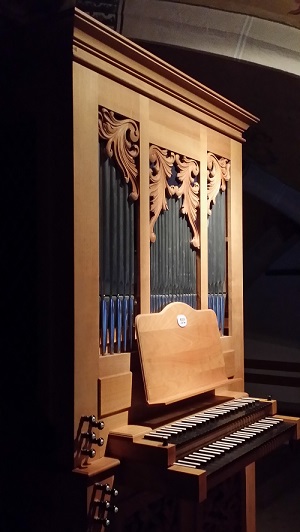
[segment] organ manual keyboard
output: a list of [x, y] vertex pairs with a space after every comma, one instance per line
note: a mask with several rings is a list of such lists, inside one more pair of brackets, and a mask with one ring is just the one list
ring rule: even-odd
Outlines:
[[[137, 490], [154, 489], [171, 495], [180, 502], [178, 509], [189, 502], [189, 520], [179, 516], [176, 530], [203, 531], [206, 517], [199, 518], [199, 512], [216, 488], [224, 484], [236, 475], [247, 477], [255, 461], [283, 444], [300, 438], [300, 424], [298, 419], [276, 416], [276, 401], [246, 397], [246, 393], [224, 392], [224, 383], [228, 384], [220, 344], [220, 336], [214, 311], [208, 310], [194, 310], [184, 303], [171, 303], [161, 313], [136, 316], [136, 329], [146, 398], [150, 411], [155, 407], [155, 414], [140, 425], [129, 425], [110, 431], [106, 453], [121, 460], [121, 476], [128, 487], [131, 478]], [[247, 487], [247, 481], [243, 488], [239, 489], [245, 508], [240, 514], [238, 525], [228, 523], [228, 530], [255, 530], [247, 516], [247, 490], [254, 490], [254, 485]], [[225, 524], [211, 530], [227, 530]], [[218, 395], [216, 387], [222, 387], [222, 395]]]

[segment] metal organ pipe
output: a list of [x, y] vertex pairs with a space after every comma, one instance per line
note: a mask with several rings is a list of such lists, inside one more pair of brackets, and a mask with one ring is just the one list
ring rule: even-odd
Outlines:
[[100, 204], [100, 310], [100, 329], [101, 349], [102, 353], [111, 353], [125, 351], [132, 347], [133, 335], [134, 289], [134, 205], [128, 198], [128, 186], [121, 178], [120, 172], [111, 159], [107, 158], [100, 166], [99, 200]]
[[[155, 224], [156, 241], [151, 244], [150, 254], [151, 274], [151, 312], [158, 312], [169, 303], [176, 301], [185, 302], [196, 309], [196, 251], [190, 246], [191, 236], [191, 232], [186, 217], [181, 214], [182, 197], [176, 198], [173, 196], [168, 198], [168, 210], [161, 212]], [[169, 185], [173, 184], [177, 185], [175, 165], [172, 170], [172, 175]]]
[[226, 200], [225, 191], [218, 193], [210, 215], [208, 219], [208, 307], [216, 312], [219, 328], [222, 334], [224, 333], [225, 305], [226, 299], [226, 207]]

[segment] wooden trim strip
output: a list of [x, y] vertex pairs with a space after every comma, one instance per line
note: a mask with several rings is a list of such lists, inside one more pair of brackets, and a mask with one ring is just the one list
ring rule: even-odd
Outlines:
[[[147, 78], [131, 67], [121, 65], [103, 52], [99, 53], [97, 50], [87, 46], [81, 40], [74, 38], [73, 57], [74, 61], [98, 73], [105, 74], [106, 77], [118, 82], [121, 80], [123, 85], [141, 94], [178, 112], [211, 128], [220, 133], [224, 134], [241, 143], [245, 142], [241, 135], [243, 131], [248, 128], [244, 125], [240, 126], [225, 119], [224, 116], [212, 112], [197, 102], [184, 96], [182, 92], [177, 92], [166, 85], [165, 86], [152, 79]], [[196, 116], [192, 109], [200, 114], [200, 116]], [[217, 125], [219, 123], [223, 124], [224, 128]], [[151, 87], [157, 90], [151, 92]], [[187, 110], [181, 106], [188, 106]], [[94, 63], [90, 56], [95, 58]], [[137, 87], [137, 81], [141, 82]], [[96, 66], [95, 61], [99, 61]]]
[[75, 9], [75, 26], [84, 31], [89, 26], [95, 35], [96, 32], [101, 35], [101, 40], [119, 52], [149, 68], [150, 73], [159, 72], [163, 77], [167, 77], [177, 84], [180, 81], [185, 84], [189, 91], [198, 94], [201, 92], [201, 97], [216, 106], [226, 108], [227, 112], [242, 120], [245, 120], [250, 122], [259, 120], [255, 116], [239, 106], [174, 67], [132, 41], [122, 35], [117, 33], [105, 25], [76, 8]]

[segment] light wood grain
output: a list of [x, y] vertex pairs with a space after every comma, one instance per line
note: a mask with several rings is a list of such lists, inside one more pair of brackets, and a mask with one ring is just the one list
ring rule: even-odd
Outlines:
[[98, 408], [100, 416], [103, 416], [127, 409], [131, 406], [132, 376], [131, 372], [118, 374], [105, 377], [99, 379], [99, 404]]
[[[169, 444], [165, 446], [160, 442], [151, 441], [145, 439], [141, 436], [137, 436], [133, 427], [129, 427], [133, 435], [130, 434], [125, 426], [122, 434], [122, 427], [110, 433], [107, 446], [107, 456], [119, 458], [132, 463], [140, 462], [154, 466], [160, 467], [162, 472], [166, 472], [168, 467], [175, 463], [176, 456], [176, 448], [174, 444]], [[143, 431], [141, 427], [137, 427], [136, 431], [142, 433]]]
[[207, 202], [207, 153], [208, 149], [207, 138], [207, 128], [202, 124], [199, 129], [200, 145], [200, 206], [199, 222], [200, 240], [200, 254], [198, 254], [196, 259], [197, 277], [197, 308], [206, 309], [208, 308], [208, 231], [207, 210], [203, 207]]
[[73, 77], [74, 81], [73, 95], [74, 101], [74, 318], [75, 322], [74, 345], [74, 434], [76, 434], [82, 416], [94, 414], [97, 410], [97, 382], [99, 347], [99, 268], [99, 251], [98, 247], [99, 237], [98, 164], [98, 136], [97, 115], [98, 111], [97, 74], [74, 63]]
[[[210, 390], [227, 382], [224, 359], [221, 348], [220, 337], [214, 312], [210, 310], [195, 310], [183, 303], [171, 303], [159, 313], [155, 314], [139, 315], [136, 319], [136, 328], [144, 380], [146, 396], [149, 403], [168, 403], [188, 397]], [[187, 323], [185, 327], [180, 327], [177, 320], [180, 315], [185, 316]]]
[[256, 532], [256, 500], [255, 477], [256, 470], [255, 466], [255, 462], [247, 466], [244, 471], [245, 499], [245, 509], [244, 507], [245, 515], [245, 532]]
[[235, 352], [232, 350], [227, 350], [229, 351], [224, 351], [223, 353], [225, 365], [225, 369], [227, 378], [234, 377], [235, 373]]
[[149, 230], [150, 215], [149, 206], [149, 146], [150, 142], [149, 123], [149, 107], [150, 103], [148, 98], [140, 97], [139, 102], [139, 106], [141, 119], [140, 136], [140, 189], [141, 193], [139, 209], [139, 219], [138, 234], [139, 242], [138, 275], [138, 287], [139, 311], [145, 313], [150, 312], [150, 253]]
[[91, 463], [87, 465], [83, 468], [77, 468], [73, 470], [73, 473], [82, 477], [93, 477], [98, 474], [107, 471], [120, 465], [120, 461], [117, 459], [106, 457], [102, 457], [101, 459], [95, 460]]
[[225, 158], [231, 159], [231, 153], [230, 138], [227, 136], [217, 132], [211, 128], [207, 128], [207, 137], [208, 151], [209, 151]]
[[126, 373], [130, 371], [130, 353], [121, 353], [123, 354], [115, 353], [117, 354], [101, 356], [99, 358], [99, 377], [102, 378], [111, 376], [117, 374]]
[[199, 160], [200, 149], [199, 136], [199, 125], [197, 121], [182, 116], [182, 114], [150, 100], [149, 111], [149, 132], [151, 143], [155, 144], [161, 147], [166, 148], [186, 156]]
[[[227, 182], [228, 210], [228, 283], [229, 333], [232, 337], [232, 347], [235, 353], [235, 376], [241, 379], [244, 379], [244, 341], [243, 318], [243, 252], [242, 217], [242, 154], [238, 144], [231, 140], [231, 179]], [[238, 389], [244, 389], [244, 384]]]

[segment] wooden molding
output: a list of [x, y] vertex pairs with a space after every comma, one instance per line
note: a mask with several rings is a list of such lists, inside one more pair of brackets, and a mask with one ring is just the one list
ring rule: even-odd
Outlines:
[[[199, 231], [196, 224], [197, 216], [197, 212], [200, 206], [199, 193], [200, 185], [193, 180], [199, 173], [199, 164], [193, 159], [177, 154], [166, 149], [162, 149], [155, 145], [151, 145], [149, 150], [150, 170], [150, 212], [152, 216], [150, 220], [150, 241], [155, 243], [156, 237], [154, 230], [154, 226], [161, 212], [168, 210], [166, 192], [171, 197], [176, 195], [179, 199], [183, 195], [183, 202], [181, 207], [181, 211], [187, 218], [192, 229], [193, 237], [190, 244], [198, 250], [200, 247], [200, 242]], [[172, 167], [175, 162], [178, 170], [177, 177], [182, 185], [170, 185], [168, 181], [172, 173]]]
[[128, 118], [122, 119], [117, 119], [113, 111], [108, 110], [100, 106], [99, 111], [98, 126], [100, 138], [107, 140], [106, 149], [107, 156], [111, 158], [114, 156], [123, 174], [126, 183], [130, 182], [132, 190], [129, 196], [134, 202], [139, 196], [139, 190], [137, 181], [138, 171], [136, 164], [136, 159], [139, 154], [139, 147], [137, 143], [139, 139], [139, 128], [137, 123], [133, 120]]
[[230, 161], [225, 158], [216, 156], [216, 155], [208, 151], [207, 158], [207, 198], [208, 204], [207, 209], [208, 215], [210, 215], [217, 196], [220, 191], [226, 191], [226, 183], [230, 178]]
[[243, 142], [242, 133], [253, 123], [259, 121], [256, 117], [228, 100], [142, 48], [128, 39], [75, 8], [73, 44], [73, 57], [74, 61], [103, 74], [111, 79], [118, 81], [122, 80], [123, 85], [132, 88], [136, 91], [184, 114], [206, 125], [211, 128], [230, 136], [239, 142]]

